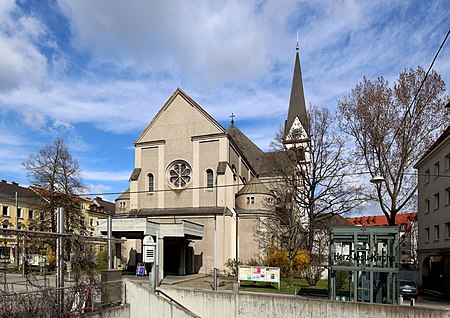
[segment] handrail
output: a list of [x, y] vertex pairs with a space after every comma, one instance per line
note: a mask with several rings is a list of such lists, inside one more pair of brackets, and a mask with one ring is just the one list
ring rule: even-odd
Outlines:
[[155, 289], [155, 293], [159, 294], [157, 295], [161, 294], [165, 297], [170, 301], [174, 303], [178, 306], [192, 314], [193, 316], [197, 318], [201, 318], [201, 317], [197, 315], [180, 303], [167, 294], [161, 290], [159, 289]]

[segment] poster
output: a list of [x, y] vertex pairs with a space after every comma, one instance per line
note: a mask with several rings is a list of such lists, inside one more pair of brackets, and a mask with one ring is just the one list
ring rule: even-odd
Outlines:
[[239, 281], [248, 281], [267, 282], [280, 283], [280, 269], [275, 267], [250, 266], [239, 266], [238, 277]]
[[146, 274], [145, 271], [145, 263], [137, 263], [136, 270], [136, 276], [144, 276]]

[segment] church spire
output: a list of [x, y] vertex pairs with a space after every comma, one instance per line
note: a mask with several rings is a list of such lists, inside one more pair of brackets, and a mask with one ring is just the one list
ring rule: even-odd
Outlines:
[[303, 88], [301, 68], [300, 64], [299, 49], [298, 38], [297, 40], [296, 51], [296, 55], [293, 78], [291, 90], [290, 101], [288, 115], [285, 125], [285, 129], [284, 136], [285, 140], [290, 139], [288, 135], [295, 129], [300, 127], [293, 127], [297, 118], [297, 123], [299, 121], [304, 131], [309, 135], [309, 128], [306, 107]]

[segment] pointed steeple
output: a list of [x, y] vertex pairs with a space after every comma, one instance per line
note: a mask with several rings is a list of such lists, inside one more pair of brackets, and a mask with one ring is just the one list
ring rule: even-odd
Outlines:
[[293, 78], [291, 90], [290, 101], [288, 115], [285, 125], [284, 138], [289, 140], [288, 135], [292, 130], [292, 129], [297, 117], [307, 134], [309, 135], [309, 130], [307, 114], [302, 80], [301, 65], [300, 67], [299, 46], [297, 41], [296, 55]]

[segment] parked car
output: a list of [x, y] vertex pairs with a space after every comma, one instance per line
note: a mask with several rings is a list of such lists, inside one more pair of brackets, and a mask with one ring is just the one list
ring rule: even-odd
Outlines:
[[414, 281], [408, 280], [400, 280], [399, 283], [399, 291], [401, 296], [409, 298], [414, 298], [416, 301], [419, 291], [419, 290], [417, 286]]

